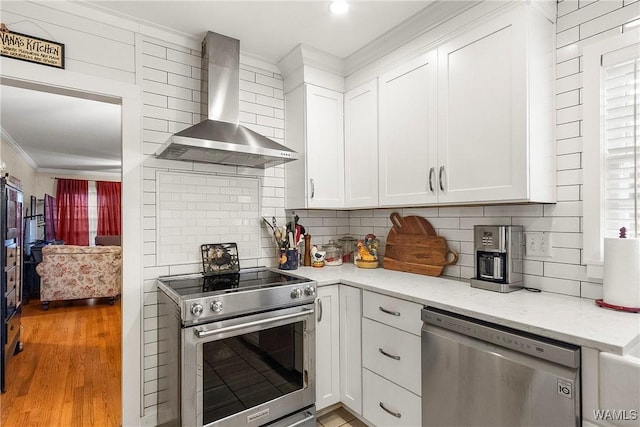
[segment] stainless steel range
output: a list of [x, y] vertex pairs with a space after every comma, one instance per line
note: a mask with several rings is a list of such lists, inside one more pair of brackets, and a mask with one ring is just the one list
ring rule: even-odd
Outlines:
[[314, 307], [316, 288], [315, 282], [276, 270], [260, 267], [227, 274], [166, 276], [158, 278], [159, 328], [158, 350], [159, 356], [159, 425], [191, 426], [279, 426], [304, 425], [315, 426], [315, 328]]

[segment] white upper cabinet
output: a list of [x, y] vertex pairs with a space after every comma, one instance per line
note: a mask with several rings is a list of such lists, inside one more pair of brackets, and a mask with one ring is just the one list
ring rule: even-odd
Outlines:
[[285, 164], [286, 188], [286, 209], [305, 208], [344, 208], [344, 147], [343, 124], [343, 94], [332, 90], [308, 84], [304, 84], [286, 94], [285, 99], [286, 104], [285, 133], [286, 144], [303, 156], [298, 160]]
[[379, 206], [390, 206], [435, 203], [437, 199], [435, 170], [437, 163], [437, 103], [436, 52], [434, 51], [411, 60], [379, 77]]
[[378, 207], [378, 101], [377, 80], [375, 79], [365, 84], [347, 92], [344, 97], [345, 167], [345, 208]]
[[440, 203], [477, 203], [499, 201], [526, 201], [549, 202], [555, 201], [555, 169], [553, 143], [553, 25], [531, 6], [523, 5], [465, 32], [438, 48], [438, 182]]

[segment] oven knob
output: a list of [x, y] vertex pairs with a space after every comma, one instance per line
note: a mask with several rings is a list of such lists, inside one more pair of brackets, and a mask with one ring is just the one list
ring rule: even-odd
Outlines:
[[203, 311], [203, 306], [200, 304], [196, 304], [198, 303], [191, 305], [191, 313], [196, 317], [201, 315]]
[[304, 294], [307, 296], [311, 296], [315, 295], [315, 288], [312, 286], [307, 286], [304, 290]]
[[210, 307], [213, 312], [218, 313], [222, 311], [223, 310], [223, 306], [222, 302], [218, 300], [214, 300], [211, 304], [211, 306]]
[[291, 295], [290, 293], [292, 299], [297, 299], [302, 297], [302, 290], [299, 288], [295, 288], [291, 291]]

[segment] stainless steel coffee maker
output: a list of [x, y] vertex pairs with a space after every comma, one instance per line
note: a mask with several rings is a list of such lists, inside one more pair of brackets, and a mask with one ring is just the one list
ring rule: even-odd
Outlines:
[[471, 279], [471, 286], [478, 288], [505, 293], [523, 288], [523, 265], [524, 243], [522, 226], [514, 226], [504, 225], [500, 226], [486, 225], [474, 225], [475, 277]]

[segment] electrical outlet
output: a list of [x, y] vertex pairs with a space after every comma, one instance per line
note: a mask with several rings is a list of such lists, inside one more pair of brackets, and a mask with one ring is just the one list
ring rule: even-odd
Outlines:
[[551, 245], [550, 232], [525, 232], [525, 254], [528, 256], [551, 257]]

